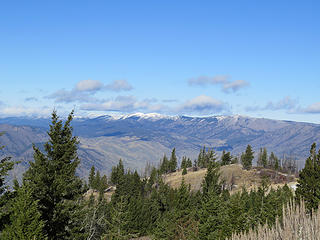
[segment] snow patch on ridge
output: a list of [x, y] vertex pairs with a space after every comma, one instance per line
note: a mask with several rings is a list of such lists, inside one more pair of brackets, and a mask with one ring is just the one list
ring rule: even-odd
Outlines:
[[137, 113], [130, 114], [126, 115], [122, 115], [114, 116], [112, 117], [116, 120], [122, 120], [134, 117], [142, 119], [156, 120], [165, 119], [171, 119], [175, 120], [179, 117], [173, 116], [164, 115], [157, 113], [141, 113], [139, 112]]

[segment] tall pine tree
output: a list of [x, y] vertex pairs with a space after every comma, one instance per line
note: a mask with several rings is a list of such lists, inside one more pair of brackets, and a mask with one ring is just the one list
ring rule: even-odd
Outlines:
[[[6, 183], [5, 179], [8, 174], [9, 171], [13, 169], [15, 162], [11, 161], [11, 157], [5, 157], [0, 160], [0, 233], [3, 228], [5, 226], [3, 225], [8, 223], [9, 219], [9, 214], [7, 204], [12, 197], [12, 194], [8, 191], [8, 187]], [[5, 146], [0, 146], [0, 152], [4, 147]], [[4, 135], [0, 132], [0, 136]]]
[[175, 148], [173, 148], [170, 159], [169, 164], [170, 172], [175, 172], [177, 167], [177, 161], [176, 152]]
[[254, 152], [253, 153], [252, 149], [250, 145], [248, 145], [245, 152], [241, 157], [241, 161], [244, 168], [247, 170], [251, 169], [252, 165], [252, 161], [254, 158], [254, 154], [253, 156]]
[[320, 179], [320, 149], [318, 153], [316, 151], [316, 143], [313, 143], [310, 150], [310, 155], [305, 163], [305, 167], [300, 171], [299, 176], [298, 183], [296, 191], [296, 198], [299, 200], [304, 200], [307, 208], [311, 213], [311, 209], [317, 209], [320, 203], [320, 183], [319, 185]]
[[95, 182], [94, 184], [95, 178], [95, 168], [93, 165], [90, 170], [89, 176], [88, 179], [89, 184], [89, 188], [95, 188]]
[[77, 146], [78, 142], [77, 138], [72, 135], [72, 131], [71, 122], [73, 118], [73, 110], [69, 115], [64, 124], [57, 115], [56, 111], [52, 112], [52, 122], [48, 132], [49, 140], [44, 144], [45, 153], [41, 152], [34, 144], [34, 162], [30, 162], [30, 167], [24, 176], [24, 180], [30, 187], [34, 201], [38, 201], [38, 209], [41, 215], [41, 219], [44, 223], [44, 232], [48, 237], [49, 240], [67, 239], [71, 237], [74, 221], [71, 220], [72, 212], [76, 209], [75, 200], [81, 196], [82, 184], [81, 180], [75, 175], [77, 167], [79, 163], [79, 159], [77, 155]]

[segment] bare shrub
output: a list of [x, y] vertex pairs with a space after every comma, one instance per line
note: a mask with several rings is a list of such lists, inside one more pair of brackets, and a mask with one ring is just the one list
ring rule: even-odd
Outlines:
[[282, 222], [278, 218], [274, 227], [270, 228], [266, 225], [260, 225], [256, 230], [251, 230], [247, 233], [233, 234], [231, 240], [291, 240], [320, 240], [320, 208], [315, 212], [313, 212], [312, 217], [306, 213], [305, 205], [303, 202], [299, 205], [295, 205], [295, 203], [289, 203], [285, 209], [284, 208]]

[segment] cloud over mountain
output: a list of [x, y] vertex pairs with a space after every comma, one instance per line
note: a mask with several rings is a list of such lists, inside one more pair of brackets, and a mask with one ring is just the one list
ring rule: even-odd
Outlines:
[[275, 101], [270, 101], [264, 106], [250, 106], [246, 107], [246, 111], [252, 112], [256, 111], [265, 110], [270, 110], [274, 111], [279, 110], [286, 110], [290, 112], [294, 112], [297, 107], [298, 102], [296, 99], [292, 99], [289, 95], [278, 101], [274, 102]]
[[209, 96], [203, 95], [201, 95], [199, 96], [187, 101], [179, 107], [179, 111], [183, 112], [196, 113], [207, 113], [205, 114], [219, 113], [223, 111], [223, 110], [227, 110], [227, 104], [219, 100], [213, 98]]
[[116, 80], [110, 83], [105, 85], [101, 82], [97, 80], [82, 80], [77, 83], [75, 87], [71, 90], [60, 89], [49, 95], [45, 98], [53, 99], [57, 102], [69, 103], [74, 102], [98, 102], [102, 101], [93, 97], [93, 93], [94, 94], [99, 91], [112, 91], [116, 92], [123, 91], [128, 91], [134, 88], [125, 80]]
[[216, 75], [218, 76], [211, 77], [205, 76], [201, 76], [196, 78], [192, 78], [188, 80], [188, 84], [191, 86], [202, 86], [202, 87], [210, 85], [221, 85], [222, 90], [226, 93], [235, 92], [236, 92], [242, 88], [249, 86], [248, 82], [244, 80], [240, 80], [230, 81], [231, 77], [227, 75]]
[[315, 102], [317, 103], [314, 103], [303, 109], [301, 110], [306, 113], [311, 113], [316, 114], [320, 113], [320, 102]]
[[146, 111], [146, 112], [155, 111], [162, 112], [166, 107], [167, 106], [161, 104], [157, 104], [154, 98], [151, 102], [150, 99], [139, 100], [134, 96], [118, 96], [116, 97], [108, 100], [102, 101], [99, 103], [93, 103], [83, 104], [80, 106], [81, 110], [94, 111], [110, 111], [125, 112]]

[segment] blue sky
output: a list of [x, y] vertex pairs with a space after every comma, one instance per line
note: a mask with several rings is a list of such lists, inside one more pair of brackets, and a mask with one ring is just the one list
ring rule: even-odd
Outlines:
[[74, 108], [78, 116], [92, 116], [106, 114], [123, 114], [135, 112], [155, 112], [172, 115], [185, 115], [198, 116], [239, 114], [248, 116], [320, 123], [320, 1], [273, 1], [49, 1], [6, 1], [0, 3], [0, 78], [1, 84], [0, 117], [11, 116], [48, 116], [55, 107], [62, 116]]

